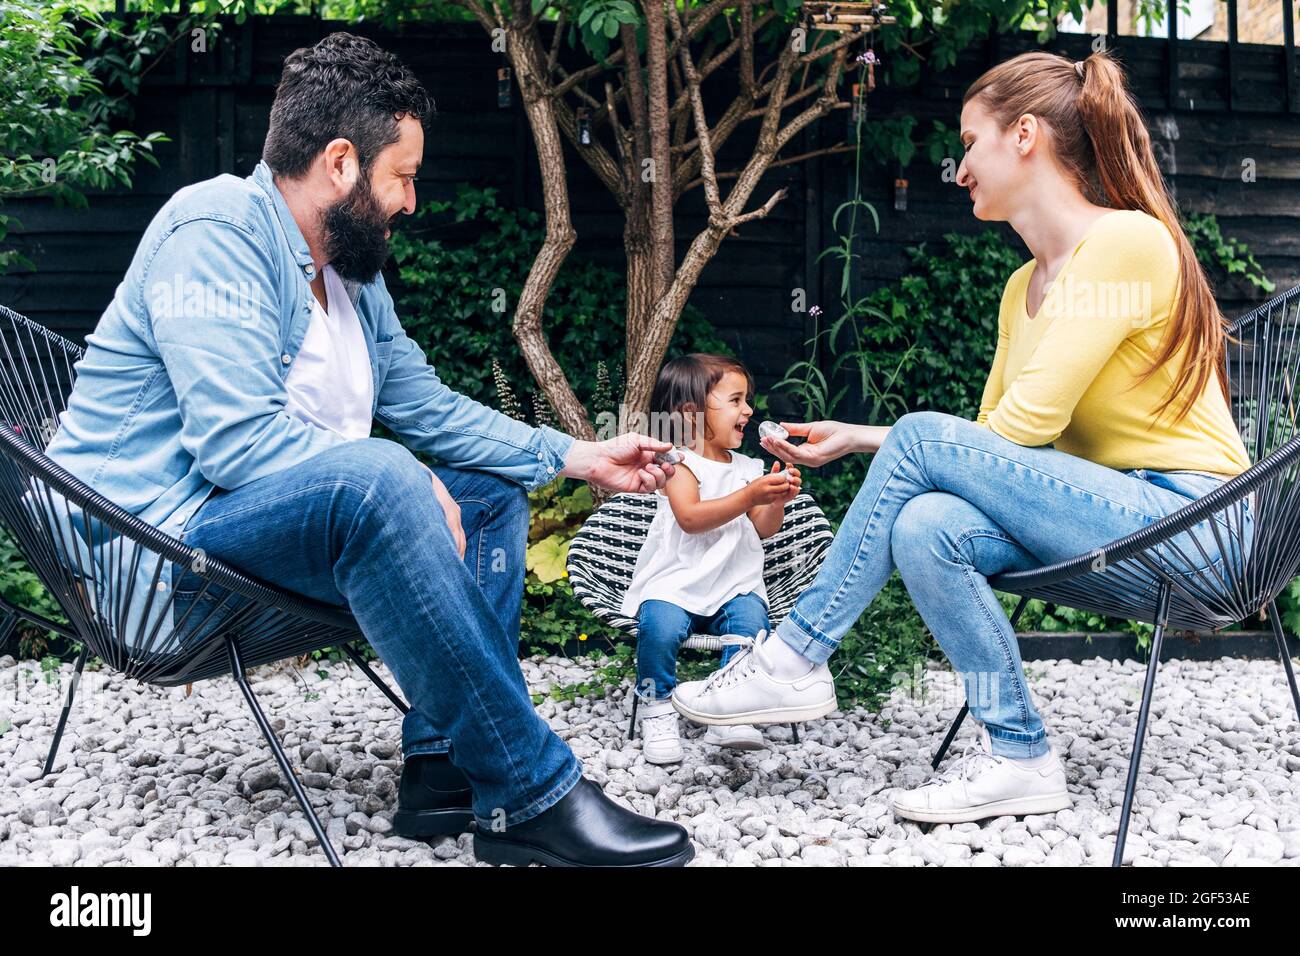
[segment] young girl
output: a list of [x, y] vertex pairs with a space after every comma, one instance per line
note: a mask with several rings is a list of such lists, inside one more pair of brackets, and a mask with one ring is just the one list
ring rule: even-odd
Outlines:
[[[797, 469], [780, 470], [779, 461], [766, 476], [762, 461], [735, 452], [752, 414], [753, 378], [734, 357], [695, 353], [671, 361], [662, 368], [651, 398], [652, 423], [672, 423], [675, 435], [663, 439], [681, 443], [683, 459], [663, 490], [621, 611], [638, 619], [637, 682], [643, 753], [650, 763], [675, 763], [683, 758], [678, 718], [671, 701], [679, 646], [692, 633], [757, 637], [769, 627], [762, 541], [780, 529], [785, 504], [799, 493], [801, 480]], [[762, 733], [752, 725], [710, 726], [705, 742], [749, 751], [764, 747]], [[723, 656], [724, 665], [739, 648], [728, 645]]]

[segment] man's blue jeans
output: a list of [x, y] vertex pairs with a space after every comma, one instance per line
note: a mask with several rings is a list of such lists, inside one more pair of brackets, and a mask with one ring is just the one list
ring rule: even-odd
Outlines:
[[[403, 756], [447, 750], [472, 783], [475, 815], [481, 826], [514, 826], [552, 806], [577, 783], [582, 769], [573, 754], [534, 711], [517, 657], [528, 509], [523, 487], [489, 473], [443, 468], [434, 470], [460, 505], [468, 544], [461, 561], [426, 470], [404, 445], [372, 437], [329, 448], [296, 467], [211, 496], [189, 521], [182, 535], [186, 543], [280, 587], [350, 609], [373, 648], [392, 673], [411, 708], [403, 723]], [[176, 575], [178, 618], [200, 581], [192, 574]], [[220, 600], [210, 592], [202, 600]]]
[[[670, 602], [652, 599], [643, 601], [638, 609], [637, 656], [637, 690], [642, 699], [649, 701], [669, 698], [676, 685], [676, 667], [681, 644], [693, 633], [755, 637], [758, 632], [770, 628], [766, 604], [755, 592], [749, 592], [732, 598], [711, 615], [693, 614]], [[724, 647], [721, 664], [725, 665], [740, 649], [739, 644]]]
[[[1116, 470], [1048, 447], [1022, 447], [968, 420], [937, 412], [917, 412], [900, 417], [879, 449], [812, 585], [804, 591], [775, 633], [813, 662], [825, 661], [897, 567], [921, 616], [965, 683], [972, 716], [987, 727], [994, 753], [1015, 758], [1035, 757], [1047, 751], [1046, 733], [1025, 682], [1017, 643], [1006, 614], [985, 578], [1004, 572], [1027, 570], [1090, 551], [1148, 525], [1220, 486], [1222, 478], [1191, 471]], [[1196, 557], [1191, 565], [1167, 545], [1157, 551], [1166, 570], [1187, 576], [1209, 567], [1221, 569], [1223, 558], [1207, 521], [1172, 539], [1183, 555]], [[1246, 508], [1242, 549], [1228, 556], [1238, 568], [1242, 554], [1248, 554], [1253, 517]], [[1235, 540], [1222, 518], [1217, 518], [1224, 541]], [[1212, 561], [1203, 560], [1193, 535]]]

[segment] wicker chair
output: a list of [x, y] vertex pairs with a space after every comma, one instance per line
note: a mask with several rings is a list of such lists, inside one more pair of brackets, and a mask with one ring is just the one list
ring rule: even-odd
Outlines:
[[[1299, 718], [1300, 697], [1275, 599], [1300, 570], [1300, 394], [1300, 288], [1293, 289], [1231, 322], [1227, 357], [1233, 417], [1255, 464], [1217, 489], [1145, 528], [1093, 551], [1035, 569], [995, 576], [988, 582], [996, 589], [1021, 596], [1011, 620], [1013, 628], [1030, 597], [1117, 617], [1155, 624], [1112, 865], [1121, 865], [1163, 638], [1167, 628], [1218, 630], [1266, 609]], [[964, 704], [932, 761], [937, 769], [969, 709]], [[1251, 501], [1252, 533], [1243, 535], [1246, 501]], [[1211, 563], [1208, 557], [1216, 551], [1229, 559]]]
[[[111, 668], [147, 684], [171, 686], [232, 674], [331, 865], [341, 862], [244, 675], [247, 668], [339, 645], [403, 714], [409, 707], [367, 664], [353, 644], [366, 640], [347, 611], [279, 589], [195, 550], [101, 496], [43, 454], [73, 386], [81, 348], [23, 316], [0, 305], [0, 516], [20, 551], [67, 618], [63, 624], [0, 598], [0, 646], [21, 618], [82, 645], [43, 772], [50, 773], [87, 657], [92, 652]], [[149, 569], [155, 589], [168, 561], [177, 563], [197, 585], [183, 612], [173, 617], [178, 591], [150, 590], [145, 623], [128, 628], [126, 610], [133, 605], [137, 569]]]
[[[623, 597], [630, 585], [637, 558], [659, 504], [654, 494], [625, 493], [616, 495], [594, 511], [571, 542], [567, 560], [568, 577], [576, 596], [599, 620], [635, 637], [638, 623], [620, 612]], [[813, 581], [833, 537], [830, 525], [810, 495], [800, 494], [785, 505], [781, 531], [763, 541], [765, 555], [764, 582], [769, 596], [769, 622], [774, 628], [793, 606], [800, 593]], [[694, 633], [681, 646], [701, 650], [722, 650], [721, 637]], [[634, 737], [638, 698], [633, 692], [628, 738]], [[798, 742], [797, 727], [791, 725], [794, 742]]]

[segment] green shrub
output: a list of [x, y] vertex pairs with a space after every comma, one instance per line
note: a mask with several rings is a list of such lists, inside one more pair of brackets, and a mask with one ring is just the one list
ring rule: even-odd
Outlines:
[[[0, 594], [5, 600], [57, 622], [67, 623], [61, 610], [18, 550], [17, 544], [7, 529], [0, 529]], [[21, 659], [42, 659], [51, 653], [64, 657], [74, 657], [81, 645], [67, 641], [56, 634], [22, 621], [18, 625], [15, 635], [11, 635], [4, 650]]]

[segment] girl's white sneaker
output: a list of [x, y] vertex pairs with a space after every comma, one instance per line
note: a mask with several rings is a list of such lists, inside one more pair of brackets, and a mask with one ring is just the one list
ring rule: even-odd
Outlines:
[[827, 665], [804, 661], [804, 671], [797, 676], [778, 677], [774, 652], [782, 652], [780, 637], [762, 630], [755, 639], [727, 634], [723, 643], [740, 645], [743, 649], [705, 680], [679, 683], [673, 692], [672, 701], [678, 712], [695, 723], [711, 725], [794, 723], [814, 720], [835, 711], [837, 705], [832, 676]]
[[680, 735], [679, 718], [670, 698], [651, 702], [641, 701], [638, 708], [638, 716], [642, 741], [642, 751], [646, 761], [653, 764], [667, 764], [679, 762], [685, 757]]
[[1069, 807], [1071, 803], [1063, 767], [1055, 751], [1031, 761], [1012, 759], [992, 754], [987, 729], [981, 726], [976, 739], [953, 765], [922, 786], [895, 794], [892, 799], [893, 811], [897, 816], [917, 821], [943, 823], [970, 822], [990, 817], [1052, 813]]
[[703, 743], [719, 747], [744, 751], [752, 751], [766, 749], [768, 744], [759, 728], [749, 725], [709, 725], [703, 739]]

